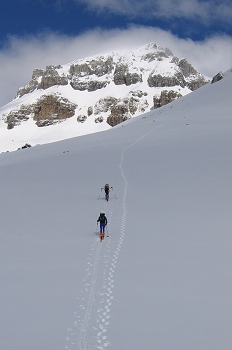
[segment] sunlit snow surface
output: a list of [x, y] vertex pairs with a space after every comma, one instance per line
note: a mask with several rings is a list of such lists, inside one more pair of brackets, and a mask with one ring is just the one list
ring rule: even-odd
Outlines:
[[[232, 273], [231, 235], [232, 223], [232, 108], [231, 95], [232, 73], [228, 72], [221, 81], [206, 86], [169, 105], [136, 118], [107, 131], [0, 155], [1, 226], [0, 263], [0, 337], [2, 350], [93, 350], [97, 349], [128, 350], [154, 349], [163, 350], [229, 350], [232, 343]], [[97, 223], [99, 212], [104, 211], [108, 219], [108, 237], [100, 244]], [[109, 202], [105, 202], [102, 187], [107, 181], [112, 187]]]

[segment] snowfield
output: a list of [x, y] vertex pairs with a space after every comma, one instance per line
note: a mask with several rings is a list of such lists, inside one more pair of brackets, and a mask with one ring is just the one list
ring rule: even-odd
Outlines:
[[[132, 119], [109, 130], [54, 143], [34, 147], [0, 155], [1, 226], [0, 263], [0, 319], [1, 350], [93, 350], [97, 349], [132, 350], [229, 350], [232, 343], [232, 274], [231, 234], [232, 224], [232, 163], [231, 159], [232, 139], [232, 104], [231, 97], [232, 71], [228, 71], [222, 80], [214, 84], [209, 84], [166, 106]], [[97, 221], [100, 211], [104, 211], [108, 219], [107, 238], [100, 244]], [[109, 202], [105, 202], [101, 188], [106, 182], [113, 186]]]

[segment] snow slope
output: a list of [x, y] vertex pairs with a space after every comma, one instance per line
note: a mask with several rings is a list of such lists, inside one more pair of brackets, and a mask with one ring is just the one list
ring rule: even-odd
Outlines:
[[[232, 343], [232, 276], [231, 233], [232, 191], [231, 181], [232, 169], [231, 154], [232, 142], [231, 95], [232, 74], [230, 70], [220, 82], [207, 85], [165, 107], [133, 119], [107, 131], [0, 155], [1, 227], [0, 262], [1, 350], [70, 350], [105, 349], [120, 350], [124, 349], [201, 350], [229, 350]], [[108, 237], [100, 244], [96, 223], [97, 217], [103, 209], [108, 217]], [[113, 187], [108, 204], [104, 200], [101, 188], [106, 181]]]

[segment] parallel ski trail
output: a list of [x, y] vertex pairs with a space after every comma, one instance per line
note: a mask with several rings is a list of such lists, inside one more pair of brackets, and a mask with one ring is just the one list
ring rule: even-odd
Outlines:
[[102, 306], [98, 311], [98, 315], [97, 322], [99, 325], [97, 329], [97, 336], [96, 338], [98, 343], [97, 348], [99, 350], [103, 350], [113, 345], [108, 337], [107, 333], [110, 323], [110, 317], [111, 306], [113, 302], [114, 297], [113, 293], [114, 285], [114, 274], [117, 267], [117, 263], [126, 233], [127, 202], [128, 181], [123, 169], [125, 151], [132, 147], [142, 139], [152, 132], [156, 129], [164, 125], [164, 123], [157, 127], [153, 128], [139, 138], [134, 142], [121, 151], [121, 156], [119, 166], [120, 171], [122, 177], [124, 181], [124, 189], [122, 201], [122, 216], [121, 221], [120, 234], [116, 248], [111, 259], [110, 267], [107, 271], [106, 283], [105, 286], [106, 290], [104, 299], [102, 301]]
[[[87, 269], [88, 273], [85, 280], [84, 288], [89, 292], [86, 306], [82, 305], [82, 301], [79, 306], [82, 317], [76, 312], [78, 316], [77, 320], [74, 323], [75, 330], [69, 328], [67, 339], [71, 344], [71, 346], [65, 346], [66, 350], [78, 349], [81, 350], [89, 350], [89, 345], [95, 338], [96, 344], [91, 343], [91, 349], [104, 350], [112, 345], [107, 335], [107, 331], [109, 328], [111, 307], [114, 297], [113, 293], [114, 287], [114, 274], [117, 267], [117, 263], [126, 233], [127, 201], [128, 181], [124, 171], [124, 158], [126, 151], [156, 129], [163, 126], [165, 122], [144, 134], [128, 146], [122, 150], [120, 160], [119, 167], [124, 183], [124, 188], [122, 200], [122, 213], [120, 231], [120, 235], [118, 238], [118, 242], [113, 253], [110, 253], [111, 247], [111, 232], [110, 219], [113, 214], [113, 209], [111, 206], [111, 202], [104, 202], [104, 210], [109, 222], [109, 238], [105, 237], [104, 241], [100, 243], [99, 238], [94, 241], [91, 250], [95, 252], [89, 255], [89, 264], [91, 267], [91, 273], [89, 268]], [[97, 315], [95, 321], [97, 326], [92, 328], [96, 331], [96, 337], [91, 336], [90, 325], [93, 321], [93, 315], [97, 306]], [[99, 266], [103, 261], [105, 268], [101, 272], [99, 277]], [[83, 295], [80, 295], [80, 301], [86, 299]], [[99, 285], [100, 280], [103, 276], [103, 285]], [[101, 306], [98, 305], [99, 297], [102, 298], [100, 302]], [[98, 200], [97, 208], [99, 209], [100, 204]], [[104, 254], [104, 261], [100, 258]], [[87, 338], [89, 334], [90, 339]]]
[[92, 315], [94, 306], [96, 293], [96, 289], [100, 257], [101, 256], [102, 244], [100, 243], [98, 238], [95, 238], [90, 250], [87, 260], [88, 260], [88, 266], [86, 269], [86, 275], [83, 281], [83, 287], [78, 296], [77, 297], [78, 303], [77, 305], [78, 309], [74, 313], [75, 316], [73, 326], [67, 330], [67, 335], [66, 340], [68, 344], [65, 347], [66, 350], [89, 350], [89, 344], [88, 333]]
[[87, 350], [88, 348], [87, 333], [89, 327], [89, 323], [95, 300], [96, 288], [96, 284], [98, 272], [99, 261], [101, 249], [102, 245], [100, 243], [97, 248], [94, 260], [94, 265], [92, 277], [91, 286], [88, 302], [84, 319], [81, 326], [80, 331], [78, 342], [79, 348], [81, 350]]
[[[93, 266], [92, 277], [90, 284], [90, 291], [87, 305], [83, 321], [82, 321], [79, 334], [78, 343], [79, 350], [87, 350], [89, 349], [88, 340], [88, 332], [90, 324], [92, 314], [93, 314], [94, 305], [96, 300], [98, 273], [99, 267], [99, 262], [101, 255], [101, 251], [105, 244], [106, 239], [106, 237], [104, 241], [100, 243], [98, 238], [97, 241], [97, 247], [94, 258], [93, 262]], [[105, 201], [104, 206], [104, 211], [107, 213], [108, 202], [107, 204]], [[99, 204], [98, 202], [97, 208], [99, 209]]]

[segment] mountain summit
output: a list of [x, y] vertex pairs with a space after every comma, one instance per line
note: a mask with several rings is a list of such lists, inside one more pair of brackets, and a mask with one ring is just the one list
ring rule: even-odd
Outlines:
[[[186, 59], [179, 59], [168, 49], [152, 43], [128, 52], [112, 52], [107, 54], [80, 59], [64, 65], [50, 65], [44, 69], [35, 69], [32, 74], [32, 80], [25, 86], [20, 88], [14, 100], [0, 109], [1, 123], [0, 131], [7, 144], [8, 149], [15, 149], [25, 142], [32, 144], [51, 142], [107, 129], [133, 117], [148, 111], [152, 108], [158, 108], [206, 84], [209, 80], [202, 74], [196, 71]], [[13, 131], [17, 128], [17, 133]]]

